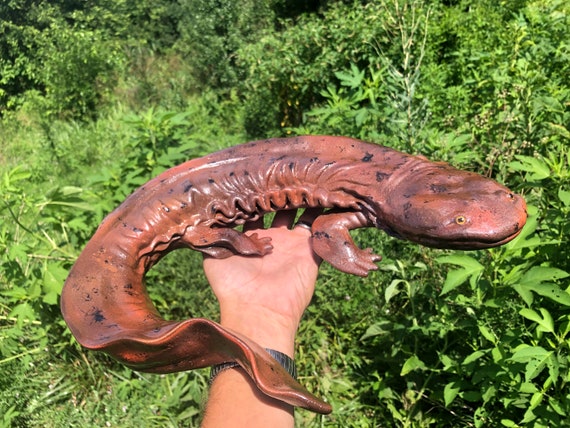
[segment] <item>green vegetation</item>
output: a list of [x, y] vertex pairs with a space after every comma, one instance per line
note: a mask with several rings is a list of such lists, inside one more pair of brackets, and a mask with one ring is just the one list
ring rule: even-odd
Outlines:
[[[530, 219], [522, 235], [501, 249], [466, 253], [426, 249], [367, 230], [354, 234], [362, 246], [371, 246], [385, 256], [378, 271], [363, 281], [323, 266], [317, 290], [299, 335], [297, 359], [302, 383], [332, 402], [335, 412], [328, 417], [297, 411], [298, 426], [397, 427], [562, 427], [570, 416], [570, 254], [568, 247], [570, 201], [570, 4], [562, 0], [471, 1], [463, 0], [292, 1], [122, 0], [70, 1], [16, 0], [0, 3], [0, 393], [0, 427], [112, 426], [171, 427], [198, 426], [207, 387], [207, 370], [162, 376], [134, 373], [101, 354], [83, 351], [69, 334], [59, 312], [58, 299], [67, 271], [105, 214], [141, 183], [183, 160], [256, 138], [307, 133], [353, 136], [437, 159], [496, 178], [527, 198]], [[200, 255], [178, 250], [149, 273], [150, 292], [160, 311], [169, 317], [216, 316], [216, 303], [202, 275]]]

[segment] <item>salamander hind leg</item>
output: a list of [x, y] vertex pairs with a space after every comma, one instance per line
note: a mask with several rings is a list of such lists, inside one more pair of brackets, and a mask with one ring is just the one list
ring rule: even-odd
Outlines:
[[207, 254], [216, 258], [226, 258], [235, 255], [247, 255], [262, 256], [267, 254], [272, 250], [271, 239], [265, 237], [261, 238], [255, 233], [248, 236], [236, 230], [227, 228], [194, 227], [187, 230], [181, 241], [193, 249]]
[[376, 262], [381, 261], [381, 256], [374, 253], [372, 249], [361, 249], [356, 246], [349, 233], [349, 230], [370, 225], [361, 213], [353, 212], [341, 212], [339, 213], [328, 213], [317, 218], [313, 224], [312, 230], [313, 234], [312, 239], [313, 249], [318, 255], [337, 269], [344, 272], [360, 276], [367, 276], [369, 271], [378, 269]]

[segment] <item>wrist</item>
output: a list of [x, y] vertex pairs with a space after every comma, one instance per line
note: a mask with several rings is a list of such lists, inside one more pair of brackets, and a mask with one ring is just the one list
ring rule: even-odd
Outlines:
[[263, 347], [272, 349], [283, 353], [293, 358], [294, 354], [295, 337], [298, 326], [298, 321], [280, 314], [258, 308], [244, 308], [240, 310], [229, 310], [222, 308], [221, 313], [220, 324], [229, 329], [247, 337]]
[[[265, 350], [276, 362], [280, 364], [291, 377], [296, 380], [297, 378], [297, 371], [295, 363], [293, 359], [287, 355], [281, 352], [272, 349], [266, 348]], [[211, 386], [216, 377], [221, 373], [227, 370], [236, 368], [240, 368], [240, 364], [235, 361], [231, 361], [219, 364], [212, 367], [210, 374], [210, 380], [209, 382]]]

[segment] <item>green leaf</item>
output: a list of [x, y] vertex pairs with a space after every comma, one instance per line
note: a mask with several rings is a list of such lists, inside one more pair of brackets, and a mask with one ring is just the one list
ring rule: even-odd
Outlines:
[[564, 190], [561, 187], [558, 192], [558, 196], [560, 200], [561, 200], [565, 207], [570, 207], [570, 191]]
[[482, 395], [482, 397], [485, 403], [490, 401], [493, 398], [497, 396], [497, 388], [493, 385], [492, 385], [488, 387]]
[[8, 317], [12, 317], [17, 318], [17, 323], [20, 328], [25, 321], [33, 321], [37, 319], [36, 314], [32, 306], [29, 303], [25, 302], [15, 306], [12, 310], [8, 315]]
[[509, 359], [516, 362], [527, 362], [533, 359], [544, 359], [550, 352], [540, 346], [520, 345], [514, 353]]
[[554, 322], [549, 312], [545, 308], [540, 308], [542, 316], [535, 311], [528, 308], [524, 308], [519, 311], [520, 315], [530, 320], [535, 322], [541, 326], [543, 330], [547, 332], [554, 333], [555, 331], [554, 326]]
[[555, 353], [553, 352], [550, 356], [546, 362], [548, 369], [549, 373], [549, 377], [552, 381], [553, 383], [558, 381], [558, 379], [560, 375], [560, 364], [557, 357]]
[[569, 276], [569, 274], [563, 270], [556, 268], [551, 267], [547, 267], [535, 266], [528, 271], [521, 279], [520, 282], [524, 284], [533, 284], [538, 282], [553, 281], [565, 278]]
[[48, 304], [53, 305], [58, 304], [58, 297], [61, 293], [63, 285], [68, 273], [66, 269], [55, 263], [48, 263], [45, 268], [43, 278], [43, 288], [44, 294], [43, 301]]
[[525, 411], [524, 416], [520, 423], [525, 425], [531, 422], [537, 418], [537, 416], [534, 412], [532, 407], [530, 407]]
[[360, 339], [363, 340], [371, 337], [391, 334], [397, 329], [402, 328], [401, 324], [394, 323], [387, 321], [382, 321], [369, 326], [365, 332]]
[[531, 306], [534, 301], [534, 296], [532, 292], [527, 288], [519, 284], [515, 284], [514, 286], [513, 284], [513, 289], [519, 294], [525, 303], [529, 306]]
[[475, 351], [469, 355], [463, 360], [462, 365], [467, 365], [470, 363], [475, 361], [485, 355], [488, 351], [489, 350], [478, 350], [476, 351]]
[[365, 70], [361, 70], [352, 62], [350, 72], [344, 72], [340, 71], [334, 73], [336, 77], [340, 80], [341, 85], [349, 87], [353, 89], [360, 87], [365, 76]]
[[519, 392], [527, 394], [529, 394], [537, 392], [538, 390], [537, 386], [535, 384], [528, 382], [523, 382], [520, 386], [519, 388]]
[[444, 394], [443, 392], [445, 406], [448, 407], [454, 400], [457, 396], [460, 390], [460, 388], [457, 384], [456, 382], [451, 382], [447, 384], [446, 384], [444, 388]]
[[570, 131], [566, 128], [563, 126], [559, 124], [549, 122], [545, 122], [545, 124], [549, 126], [551, 129], [551, 131], [553, 131], [563, 137], [567, 139], [570, 139]]
[[452, 371], [451, 368], [456, 366], [456, 362], [448, 356], [444, 354], [440, 353], [438, 355], [441, 362], [445, 371]]
[[396, 296], [401, 291], [397, 288], [399, 284], [404, 283], [405, 283], [405, 280], [399, 279], [394, 279], [396, 280], [392, 280], [388, 287], [386, 288], [385, 293], [385, 297], [386, 303], [388, 303], [392, 297]]
[[548, 351], [542, 347], [538, 346], [525, 346], [520, 348], [511, 356], [510, 360], [517, 362], [526, 363], [525, 372], [525, 381], [528, 382], [535, 378], [543, 371], [547, 364], [552, 364], [549, 360], [553, 355], [553, 351]]
[[539, 295], [549, 298], [554, 301], [558, 303], [566, 306], [570, 306], [570, 293], [560, 288], [558, 285], [550, 283], [542, 283], [540, 284], [519, 284], [519, 286], [528, 290], [534, 292]]
[[12, 184], [26, 180], [32, 175], [23, 165], [18, 165], [9, 172], [4, 174], [3, 179], [3, 184], [6, 190], [12, 192], [17, 192], [20, 190]]
[[548, 401], [549, 404], [555, 412], [561, 416], [565, 417], [567, 414], [565, 410], [563, 405], [558, 400], [553, 397], [550, 397]]
[[548, 282], [566, 278], [570, 275], [567, 272], [558, 268], [535, 266], [525, 273], [519, 280], [514, 288], [519, 292], [527, 304], [529, 303], [528, 292], [531, 291], [539, 295], [549, 298], [558, 303], [566, 306], [570, 306], [570, 293], [562, 289], [556, 284]]
[[484, 337], [489, 341], [494, 344], [496, 344], [497, 340], [497, 339], [487, 327], [483, 325], [478, 325], [479, 330]]
[[435, 260], [439, 263], [459, 265], [463, 268], [449, 271], [445, 281], [440, 295], [445, 295], [462, 284], [470, 278], [476, 279], [484, 269], [484, 266], [482, 265], [476, 260], [470, 256], [455, 254], [455, 255], [439, 257]]
[[531, 408], [535, 408], [541, 403], [544, 396], [544, 393], [542, 392], [535, 392], [531, 398], [530, 403]]
[[399, 375], [404, 376], [413, 371], [418, 370], [426, 370], [427, 368], [423, 362], [421, 361], [417, 355], [413, 355], [406, 360], [402, 367], [401, 374]]
[[527, 172], [527, 180], [532, 181], [539, 181], [550, 177], [551, 173], [550, 169], [546, 163], [541, 159], [529, 156], [519, 155], [514, 156], [518, 161], [509, 162], [509, 166], [513, 169], [519, 171]]

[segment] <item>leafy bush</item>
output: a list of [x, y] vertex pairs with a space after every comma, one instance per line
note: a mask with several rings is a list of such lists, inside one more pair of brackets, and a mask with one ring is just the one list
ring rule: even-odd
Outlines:
[[[539, 427], [565, 424], [570, 410], [568, 391], [569, 274], [570, 154], [568, 2], [525, 0], [513, 2], [422, 1], [340, 2], [335, 1], [295, 3], [288, 11], [283, 1], [220, 3], [219, 9], [202, 1], [118, 2], [99, 0], [89, 10], [77, 2], [32, 2], [26, 14], [17, 13], [26, 2], [13, 1], [0, 5], [0, 101], [3, 119], [0, 125], [0, 340], [0, 426], [126, 425], [155, 426], [197, 426], [206, 388], [205, 371], [164, 376], [140, 375], [101, 355], [80, 349], [59, 317], [58, 296], [68, 269], [103, 217], [140, 184], [174, 164], [256, 136], [307, 133], [344, 134], [427, 155], [498, 179], [526, 197], [530, 215], [526, 229], [515, 241], [495, 250], [466, 253], [425, 249], [370, 231], [357, 231], [356, 240], [385, 254], [379, 270], [364, 281], [323, 266], [316, 292], [298, 336], [297, 362], [303, 384], [331, 401], [335, 413], [325, 417], [298, 410], [298, 426], [476, 426]], [[149, 275], [149, 291], [159, 310], [168, 317], [217, 316], [216, 303], [202, 274], [199, 254], [180, 251], [167, 256]], [[181, 10], [204, 12], [211, 20], [177, 13]]]

